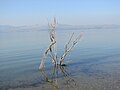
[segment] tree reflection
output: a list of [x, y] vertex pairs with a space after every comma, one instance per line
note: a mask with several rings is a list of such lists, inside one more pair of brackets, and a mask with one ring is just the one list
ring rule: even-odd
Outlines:
[[51, 74], [51, 76], [47, 74], [47, 73], [45, 69], [41, 69], [40, 72], [46, 83], [50, 84], [50, 85], [52, 89], [53, 90], [62, 90], [60, 89], [64, 90], [62, 89], [68, 90], [72, 90], [70, 89], [74, 90], [78, 90], [77, 84], [75, 80], [71, 77], [66, 68], [66, 66], [56, 65], [55, 64], [52, 68], [52, 70], [50, 74]]

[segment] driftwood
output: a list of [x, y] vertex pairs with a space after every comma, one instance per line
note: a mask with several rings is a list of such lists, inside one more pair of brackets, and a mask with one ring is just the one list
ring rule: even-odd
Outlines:
[[49, 32], [50, 36], [49, 39], [50, 37], [50, 44], [46, 50], [45, 51], [42, 59], [40, 64], [39, 69], [43, 69], [44, 67], [44, 62], [48, 54], [50, 54], [52, 61], [54, 65], [58, 65], [58, 64], [62, 66], [65, 66], [64, 62], [63, 64], [65, 58], [67, 55], [73, 48], [78, 42], [81, 38], [82, 36], [81, 32], [80, 34], [76, 39], [72, 40], [74, 35], [74, 33], [72, 34], [69, 40], [66, 44], [64, 50], [64, 51], [61, 57], [58, 59], [57, 54], [57, 50], [56, 43], [57, 45], [56, 36], [56, 31], [57, 21], [55, 17], [53, 21], [53, 22], [48, 24], [49, 28]]

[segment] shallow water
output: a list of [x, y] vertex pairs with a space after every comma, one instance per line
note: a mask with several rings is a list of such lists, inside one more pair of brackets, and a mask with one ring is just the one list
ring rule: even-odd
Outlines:
[[[66, 57], [65, 62], [67, 65], [66, 69], [70, 76], [74, 78], [78, 84], [79, 88], [78, 90], [80, 89], [85, 90], [119, 90], [120, 88], [120, 40], [119, 42], [120, 36], [120, 29], [96, 29], [90, 30], [92, 29], [84, 30], [58, 30], [57, 32], [58, 46], [57, 44], [58, 50], [58, 55], [59, 57], [62, 53], [64, 48], [64, 45], [72, 32], [75, 32], [75, 35], [77, 35], [81, 32], [85, 33], [84, 34], [81, 40], [76, 46], [70, 54]], [[46, 84], [38, 69], [40, 61], [42, 57], [44, 51], [47, 47], [49, 44], [49, 35], [47, 30], [43, 31], [39, 30], [38, 31], [34, 31], [30, 30], [32, 31], [22, 31], [4, 32], [0, 32], [0, 90], [14, 89], [18, 89], [23, 88], [20, 90], [26, 89], [31, 90], [36, 87], [36, 90], [39, 89], [48, 90], [44, 88], [49, 88], [48, 84]], [[46, 67], [46, 71], [49, 76], [50, 73], [51, 68], [52, 70], [52, 65], [49, 57], [48, 57], [45, 63]], [[60, 84], [63, 90], [65, 89], [64, 84], [65, 86], [64, 82], [61, 78], [60, 80], [61, 84]], [[62, 74], [58, 77], [62, 78]]]

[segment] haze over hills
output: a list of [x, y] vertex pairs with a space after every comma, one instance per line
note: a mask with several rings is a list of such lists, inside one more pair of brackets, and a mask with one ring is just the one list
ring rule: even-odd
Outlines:
[[[73, 25], [59, 24], [57, 27], [58, 30], [79, 30], [83, 29], [81, 30], [92, 29], [119, 29], [120, 27], [120, 25], [113, 25], [115, 24], [111, 25]], [[8, 32], [21, 31], [21, 32], [24, 31], [39, 31], [48, 30], [48, 26], [47, 25], [45, 26], [36, 25], [28, 26], [16, 26], [4, 25], [0, 25], [0, 32]]]

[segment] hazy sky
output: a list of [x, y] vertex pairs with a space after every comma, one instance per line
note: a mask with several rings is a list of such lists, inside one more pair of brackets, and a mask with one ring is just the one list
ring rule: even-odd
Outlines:
[[120, 0], [0, 0], [0, 24], [5, 25], [34, 25], [36, 24], [43, 25], [47, 23], [47, 20], [51, 20], [55, 15], [60, 23], [63, 24], [82, 25], [101, 24], [120, 24]]

